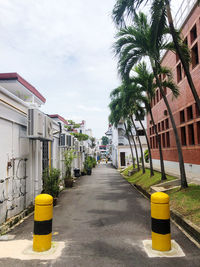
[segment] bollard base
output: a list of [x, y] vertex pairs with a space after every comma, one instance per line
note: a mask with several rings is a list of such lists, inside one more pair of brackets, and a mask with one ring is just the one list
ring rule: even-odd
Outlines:
[[47, 235], [34, 235], [33, 238], [33, 251], [38, 252], [43, 252], [49, 250], [51, 247], [52, 233], [51, 233]]
[[52, 242], [51, 248], [47, 251], [41, 252], [36, 252], [32, 250], [32, 241], [23, 239], [23, 240], [2, 241], [0, 243], [0, 252], [1, 250], [0, 257], [0, 261], [1, 263], [1, 258], [9, 258], [23, 260], [54, 260], [60, 257], [65, 246], [69, 246], [69, 242], [68, 241], [62, 242]]
[[175, 240], [171, 240], [171, 250], [167, 251], [160, 251], [152, 249], [152, 240], [144, 240], [143, 243], [144, 249], [148, 256], [149, 257], [151, 258], [156, 257], [184, 257], [185, 255], [183, 251], [176, 241]]
[[159, 234], [152, 232], [152, 249], [160, 251], [170, 251], [171, 249], [171, 234], [164, 234], [166, 235]]

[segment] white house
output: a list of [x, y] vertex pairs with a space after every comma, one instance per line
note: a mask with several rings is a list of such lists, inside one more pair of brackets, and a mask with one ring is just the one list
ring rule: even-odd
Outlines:
[[[27, 134], [28, 116], [28, 109], [31, 107], [38, 108], [47, 101], [36, 89], [16, 73], [6, 73], [0, 75], [0, 148], [0, 224], [9, 218], [21, 212], [22, 211], [34, 202], [34, 197], [41, 192], [42, 188], [42, 144], [40, 140], [28, 138]], [[41, 120], [42, 127], [44, 127], [45, 120]], [[42, 113], [38, 112], [41, 118], [45, 118]], [[46, 129], [42, 129], [43, 132]], [[44, 132], [41, 133], [43, 136]]]
[[[121, 121], [116, 129], [114, 126], [109, 126], [109, 128], [107, 132], [106, 133], [110, 141], [111, 158], [113, 166], [117, 168], [119, 168], [127, 166], [133, 163], [132, 162], [131, 152], [127, 136], [125, 131], [125, 127], [123, 122]], [[134, 119], [139, 136], [142, 146], [143, 153], [147, 148], [146, 137], [145, 139], [144, 133], [140, 124], [139, 121], [135, 120]], [[141, 157], [141, 153], [140, 151], [138, 139], [135, 131], [132, 127], [132, 131], [136, 145], [139, 159]], [[131, 134], [129, 137], [133, 148], [133, 153], [135, 158], [137, 157], [136, 156], [132, 138]], [[145, 118], [142, 122], [146, 130], [146, 120]]]

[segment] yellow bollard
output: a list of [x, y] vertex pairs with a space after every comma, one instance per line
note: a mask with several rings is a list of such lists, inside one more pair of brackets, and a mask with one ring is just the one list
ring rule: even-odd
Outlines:
[[33, 250], [37, 252], [41, 252], [51, 249], [52, 229], [53, 208], [53, 198], [51, 195], [45, 194], [41, 194], [37, 196], [36, 195], [35, 202], [34, 221], [34, 225], [33, 246]]
[[169, 200], [169, 196], [166, 194], [162, 192], [156, 192], [151, 195], [151, 217], [152, 223], [151, 221], [152, 227], [152, 249], [162, 251], [167, 251], [171, 250], [171, 244], [170, 223], [170, 217]]

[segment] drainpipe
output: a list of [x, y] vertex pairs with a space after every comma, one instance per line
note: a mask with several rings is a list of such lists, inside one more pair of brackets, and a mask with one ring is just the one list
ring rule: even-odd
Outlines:
[[39, 189], [38, 181], [39, 183], [38, 174], [38, 167], [39, 169], [38, 162], [38, 148], [39, 150], [38, 142], [39, 141], [35, 140], [35, 170], [34, 175], [35, 175], [34, 179], [35, 177], [34, 182], [35, 180], [34, 189], [34, 198], [38, 195]]

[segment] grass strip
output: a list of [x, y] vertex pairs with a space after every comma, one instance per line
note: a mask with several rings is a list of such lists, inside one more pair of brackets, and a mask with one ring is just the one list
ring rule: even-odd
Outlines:
[[171, 190], [167, 192], [169, 194], [170, 198], [170, 204], [171, 208], [177, 211], [187, 219], [196, 225], [200, 227], [200, 185], [190, 184], [189, 184], [188, 188], [180, 190], [180, 188], [176, 188]]
[[[180, 187], [175, 188], [168, 191], [167, 192], [167, 193], [170, 197], [170, 207], [174, 210], [178, 212], [185, 218], [193, 223], [199, 227], [200, 227], [200, 185], [190, 184], [189, 183], [189, 187], [185, 189], [180, 189]], [[150, 192], [150, 187], [154, 185], [162, 183], [161, 178], [161, 173], [157, 171], [154, 171], [154, 176], [150, 178], [150, 170], [148, 169], [145, 170], [145, 174], [142, 173], [142, 170], [133, 174], [132, 176], [128, 176], [128, 171], [132, 170], [132, 166], [130, 166], [127, 168], [122, 172], [121, 173], [126, 180], [132, 184], [138, 185], [148, 192]], [[163, 182], [173, 180], [178, 178], [171, 176], [167, 175], [167, 179]]]
[[[121, 173], [126, 180], [132, 184], [134, 184], [138, 185], [148, 192], [150, 192], [150, 187], [154, 185], [159, 184], [162, 182], [161, 179], [161, 173], [157, 171], [154, 171], [154, 176], [150, 177], [150, 169], [145, 169], [145, 173], [143, 174], [141, 169], [139, 172], [137, 172], [130, 176], [128, 176], [128, 171], [132, 170], [132, 166], [130, 166], [127, 168]], [[167, 180], [164, 181], [164, 182], [173, 180], [178, 178], [168, 175], [167, 176]]]

